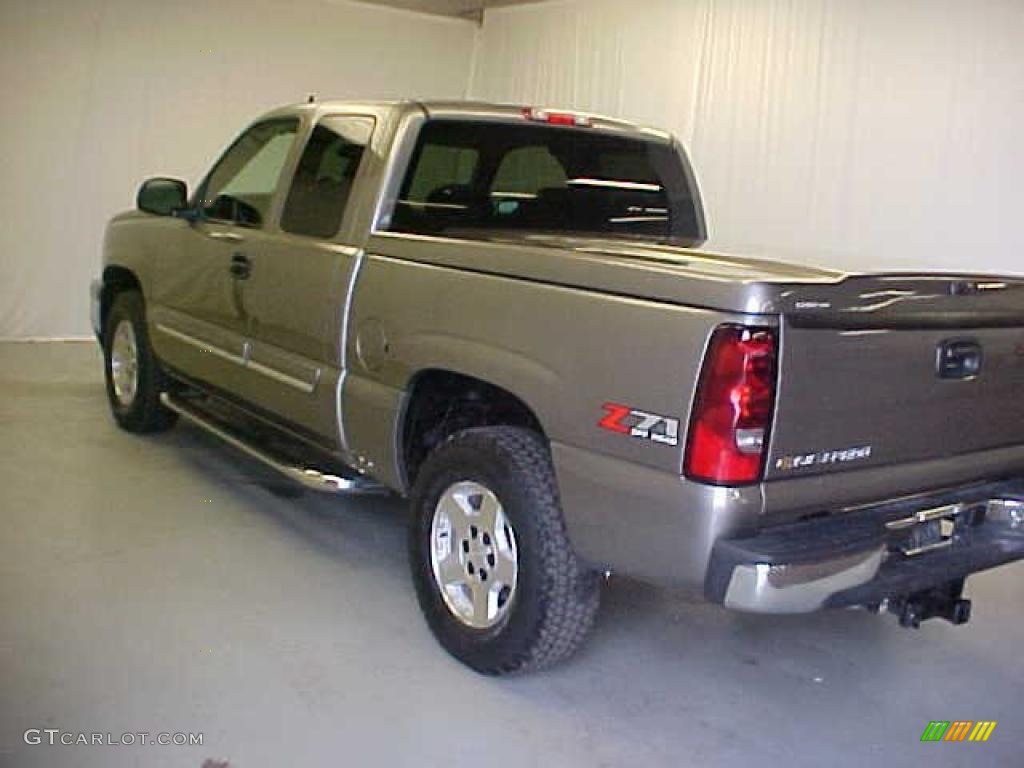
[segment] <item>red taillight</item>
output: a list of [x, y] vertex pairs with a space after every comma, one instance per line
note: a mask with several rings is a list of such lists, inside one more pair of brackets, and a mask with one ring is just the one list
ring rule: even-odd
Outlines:
[[739, 485], [753, 483], [761, 478], [774, 405], [776, 372], [776, 339], [772, 329], [724, 325], [713, 332], [703, 364], [689, 427], [683, 473], [691, 479], [723, 485]]
[[527, 107], [522, 109], [522, 113], [525, 118], [536, 122], [541, 122], [553, 125], [576, 127], [590, 127], [592, 123], [589, 117], [585, 115], [570, 113], [554, 112], [543, 109]]

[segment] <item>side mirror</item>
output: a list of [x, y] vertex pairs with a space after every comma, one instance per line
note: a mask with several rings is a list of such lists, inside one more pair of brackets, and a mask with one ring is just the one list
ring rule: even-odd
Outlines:
[[171, 216], [177, 211], [187, 207], [187, 186], [183, 181], [167, 178], [153, 178], [145, 181], [141, 186], [137, 195], [137, 208], [142, 211], [163, 216]]

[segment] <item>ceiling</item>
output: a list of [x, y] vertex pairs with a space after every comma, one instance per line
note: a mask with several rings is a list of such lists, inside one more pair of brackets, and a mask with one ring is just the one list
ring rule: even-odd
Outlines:
[[427, 13], [480, 20], [484, 9], [538, 2], [540, 0], [358, 0], [358, 1]]

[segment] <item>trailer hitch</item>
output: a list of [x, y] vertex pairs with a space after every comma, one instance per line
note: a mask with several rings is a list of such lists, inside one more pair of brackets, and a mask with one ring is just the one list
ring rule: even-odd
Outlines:
[[887, 610], [898, 616], [900, 626], [908, 628], [919, 628], [921, 622], [933, 618], [942, 618], [956, 625], [964, 624], [969, 621], [971, 613], [971, 601], [962, 597], [965, 579], [961, 578], [946, 583], [939, 586], [902, 596], [892, 597], [887, 602]]

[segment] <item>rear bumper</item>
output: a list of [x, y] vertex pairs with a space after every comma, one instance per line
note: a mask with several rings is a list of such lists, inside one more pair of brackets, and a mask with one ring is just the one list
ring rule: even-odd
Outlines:
[[718, 540], [713, 549], [704, 590], [708, 599], [734, 609], [762, 613], [804, 613], [822, 608], [877, 604], [888, 598], [904, 596], [1024, 557], [1024, 480], [986, 484], [844, 513], [837, 516], [797, 522], [773, 528], [752, 537]]

